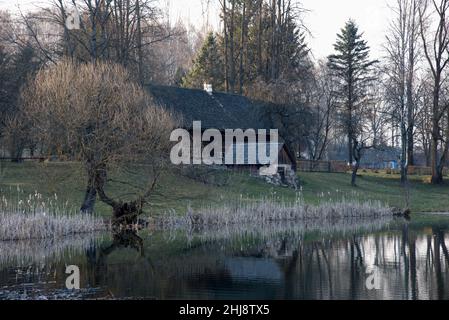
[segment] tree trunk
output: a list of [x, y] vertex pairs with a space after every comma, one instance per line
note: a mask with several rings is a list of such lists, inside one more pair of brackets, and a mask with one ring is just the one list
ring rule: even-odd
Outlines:
[[92, 164], [89, 162], [87, 165], [88, 182], [87, 185], [84, 198], [82, 205], [80, 209], [80, 212], [86, 214], [93, 214], [95, 206], [97, 194], [96, 186], [95, 184], [97, 179], [95, 178], [96, 173], [94, 169]]
[[407, 83], [407, 137], [406, 141], [407, 145], [407, 162], [408, 166], [414, 166], [415, 162], [414, 157], [414, 133], [415, 129], [414, 110], [415, 109], [413, 99], [413, 80], [414, 76], [412, 71], [408, 78]]
[[223, 10], [224, 30], [224, 40], [225, 44], [224, 49], [225, 79], [225, 91], [229, 93], [229, 43], [228, 36], [227, 11], [226, 0], [223, 0]]
[[143, 60], [142, 39], [142, 34], [141, 17], [140, 0], [137, 0], [136, 3], [137, 26], [137, 42], [138, 62], [138, 70], [139, 80], [142, 86], [144, 83], [143, 64]]
[[[433, 127], [432, 132], [431, 155], [432, 179], [432, 184], [438, 185], [444, 183], [444, 167], [449, 155], [449, 125], [445, 123], [446, 127], [444, 137], [440, 135], [440, 123], [445, 122], [443, 118], [439, 116], [439, 107], [437, 108], [434, 106], [439, 106], [439, 96], [435, 98], [437, 100], [434, 104]], [[449, 120], [449, 108], [446, 114]], [[441, 142], [441, 150], [439, 150], [440, 144]]]
[[407, 132], [404, 121], [401, 125], [401, 146], [402, 146], [401, 150], [402, 150], [400, 163], [401, 171], [401, 183], [404, 184], [407, 182], [408, 169], [407, 154], [408, 141], [407, 140]]
[[444, 167], [442, 165], [438, 165], [436, 173], [437, 173], [436, 179], [434, 181], [434, 179], [432, 180], [433, 184], [438, 184], [438, 185], [443, 183], [444, 181], [443, 173]]
[[236, 68], [235, 67], [235, 37], [234, 39], [235, 33], [235, 1], [237, 0], [231, 0], [232, 3], [231, 8], [231, 14], [230, 31], [229, 29], [230, 35], [230, 55], [229, 59], [230, 65], [230, 80], [229, 78], [230, 85], [230, 89], [231, 93], [235, 93]]
[[401, 182], [403, 185], [407, 183], [408, 177], [408, 167], [403, 159], [402, 161], [401, 159]]
[[351, 184], [354, 188], [355, 187], [357, 186], [356, 181], [358, 172], [360, 168], [362, 158], [364, 150], [367, 149], [364, 145], [363, 143], [359, 143], [356, 139], [354, 139], [353, 144], [353, 151], [352, 151], [355, 162], [355, 165], [353, 166], [352, 173]]
[[407, 161], [409, 166], [413, 166], [415, 165], [414, 148], [414, 139], [413, 134], [410, 129], [408, 138], [407, 159], [408, 159]]
[[139, 220], [139, 217], [142, 213], [142, 208], [133, 202], [134, 203], [121, 203], [116, 205], [113, 209], [114, 225], [129, 226], [138, 224]]
[[246, 33], [245, 35], [246, 29], [246, 2], [243, 2], [242, 16], [241, 35], [241, 43], [240, 56], [239, 77], [239, 94], [241, 95], [243, 94], [244, 76], [244, 60]]
[[356, 162], [355, 166], [353, 166], [351, 181], [351, 185], [354, 187], [356, 187], [357, 186], [356, 181], [358, 173], [358, 171], [360, 167], [360, 162], [356, 160]]
[[417, 57], [416, 51], [417, 43], [417, 25], [416, 27], [418, 9], [417, 6], [417, 0], [413, 0], [411, 4], [408, 21], [409, 21], [407, 28], [408, 30], [408, 45], [409, 49], [408, 56], [408, 70], [406, 84], [407, 108], [407, 162], [408, 166], [414, 166], [415, 162], [414, 157], [414, 142], [415, 120], [414, 118], [415, 114], [414, 89], [415, 74]]
[[271, 11], [271, 16], [272, 22], [271, 20], [272, 28], [272, 37], [271, 42], [272, 40], [271, 47], [271, 79], [273, 80], [277, 78], [276, 75], [276, 65], [277, 57], [276, 52], [277, 32], [276, 27], [277, 29], [276, 22], [276, 0], [272, 0], [272, 4], [271, 8], [272, 12]]
[[90, 14], [91, 28], [92, 28], [90, 36], [90, 52], [91, 62], [95, 64], [97, 60], [98, 56], [97, 51], [97, 18], [96, 13], [92, 12], [92, 8], [89, 9], [91, 10]]
[[93, 214], [95, 206], [97, 193], [95, 188], [91, 182], [89, 182], [85, 194], [84, 200], [82, 205], [80, 211], [85, 214]]
[[12, 162], [19, 163], [24, 160], [23, 159], [23, 155], [25, 147], [25, 145], [24, 141], [20, 136], [15, 133], [12, 136], [12, 140], [10, 144], [9, 145], [9, 149], [10, 155], [12, 159]]
[[441, 79], [437, 76], [435, 80], [435, 85], [433, 96], [432, 121], [432, 131], [431, 154], [431, 159], [432, 177], [431, 184], [440, 184], [442, 181], [442, 177], [440, 177], [438, 168], [439, 166], [438, 161], [438, 157], [439, 135], [440, 135], [439, 128], [439, 120], [438, 116], [439, 106], [439, 96], [440, 92], [439, 90]]
[[112, 207], [113, 211], [113, 226], [129, 226], [138, 224], [139, 220], [139, 216], [143, 214], [143, 202], [132, 202], [128, 203], [118, 202], [113, 200], [106, 196], [105, 192], [102, 186], [97, 184], [96, 188], [99, 196], [102, 201], [106, 204]]
[[259, 14], [258, 31], [258, 70], [259, 76], [263, 74], [263, 67], [262, 48], [262, 42], [263, 28], [262, 23], [263, 25], [263, 0], [259, 0], [260, 2]]
[[350, 166], [352, 166], [354, 161], [353, 146], [352, 138], [352, 134], [348, 134], [348, 162]]

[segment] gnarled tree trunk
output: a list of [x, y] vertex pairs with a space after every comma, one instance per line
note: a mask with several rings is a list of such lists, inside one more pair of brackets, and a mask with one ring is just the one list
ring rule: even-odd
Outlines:
[[139, 224], [139, 217], [144, 213], [143, 208], [146, 203], [146, 199], [150, 196], [156, 185], [157, 179], [157, 174], [145, 193], [136, 200], [131, 202], [124, 202], [115, 200], [106, 195], [105, 188], [107, 177], [106, 169], [104, 167], [100, 170], [97, 170], [95, 176], [95, 189], [101, 201], [113, 208], [113, 226], [130, 226]]
[[90, 159], [86, 164], [86, 169], [88, 177], [88, 181], [82, 205], [80, 209], [81, 213], [88, 214], [93, 214], [94, 212], [95, 205], [97, 196], [97, 193], [95, 183], [96, 179], [95, 177], [96, 173], [92, 159]]
[[129, 203], [117, 203], [113, 210], [114, 222], [113, 220], [114, 225], [121, 225], [125, 226], [134, 225], [138, 224], [139, 220], [139, 216], [143, 214], [142, 205], [139, 205], [134, 202]]
[[88, 185], [86, 189], [84, 198], [83, 203], [80, 210], [82, 213], [89, 214], [93, 214], [96, 201], [97, 194], [96, 189], [94, 185], [93, 180], [92, 178], [89, 178]]

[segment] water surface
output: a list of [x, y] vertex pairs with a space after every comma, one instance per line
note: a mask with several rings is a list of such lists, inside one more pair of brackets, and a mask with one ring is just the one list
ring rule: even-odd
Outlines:
[[[185, 230], [132, 232], [96, 237], [81, 237], [56, 241], [24, 243], [5, 242], [0, 244], [0, 299], [122, 299], [133, 298], [156, 299], [305, 299], [309, 300], [324, 299], [449, 299], [449, 217], [420, 216], [409, 222], [398, 220], [375, 223], [362, 222], [357, 227], [357, 222], [340, 224], [333, 222], [323, 227], [286, 224], [190, 231]], [[74, 292], [65, 291], [66, 265], [76, 265], [80, 268], [82, 290]], [[374, 271], [379, 277], [379, 289], [369, 290], [366, 285], [367, 279]]]

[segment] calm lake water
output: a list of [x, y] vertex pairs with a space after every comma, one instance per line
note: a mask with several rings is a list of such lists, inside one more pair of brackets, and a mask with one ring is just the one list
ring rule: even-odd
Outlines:
[[[334, 223], [322, 227], [316, 226], [273, 225], [235, 229], [227, 228], [205, 231], [161, 231], [134, 233], [65, 239], [61, 241], [0, 243], [0, 299], [44, 299], [48, 298], [67, 299], [95, 298], [116, 299], [134, 298], [155, 299], [305, 299], [449, 299], [449, 217], [420, 216], [409, 222], [399, 220], [370, 223], [366, 222]], [[73, 292], [65, 291], [66, 265], [75, 265], [80, 267], [82, 290]], [[368, 290], [366, 283], [371, 274], [377, 275], [378, 290]]]

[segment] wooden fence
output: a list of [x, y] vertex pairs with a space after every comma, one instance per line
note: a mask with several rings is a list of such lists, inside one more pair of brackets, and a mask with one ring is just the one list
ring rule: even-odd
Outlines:
[[303, 160], [299, 160], [297, 164], [297, 168], [299, 172], [312, 172], [333, 173], [345, 173], [350, 169], [345, 161], [317, 161]]
[[4, 157], [0, 157], [0, 161], [8, 161], [22, 163], [20, 162], [31, 161], [43, 162], [48, 158], [40, 157], [28, 157], [18, 158]]
[[[306, 172], [329, 173], [345, 173], [351, 170], [345, 161], [318, 161], [302, 160], [298, 160], [297, 165], [297, 170], [300, 172]], [[408, 174], [412, 176], [414, 175], [421, 176], [432, 176], [432, 170], [430, 167], [414, 166], [409, 166]], [[401, 174], [399, 169], [394, 170], [390, 169], [386, 169], [387, 173], [392, 174]], [[449, 176], [449, 168], [445, 168], [443, 172], [445, 176]], [[362, 166], [359, 170], [367, 169]]]
[[[429, 176], [433, 175], [432, 174], [432, 170], [431, 167], [410, 166], [409, 166], [408, 173], [410, 175]], [[449, 175], [449, 169], [445, 169], [444, 168], [443, 173], [445, 176]]]

